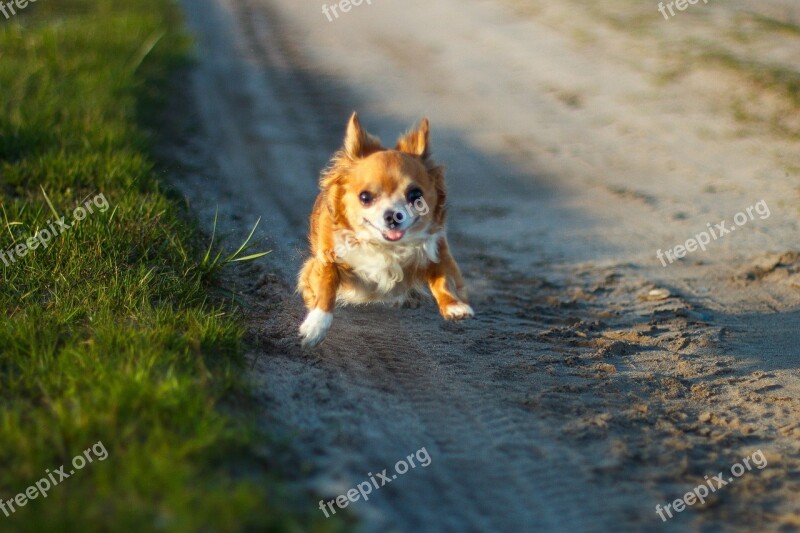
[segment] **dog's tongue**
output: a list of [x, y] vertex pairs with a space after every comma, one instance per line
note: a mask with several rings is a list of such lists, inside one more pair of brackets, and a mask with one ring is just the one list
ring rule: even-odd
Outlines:
[[385, 234], [385, 236], [388, 240], [393, 242], [398, 241], [404, 237], [405, 231], [403, 230], [388, 230]]

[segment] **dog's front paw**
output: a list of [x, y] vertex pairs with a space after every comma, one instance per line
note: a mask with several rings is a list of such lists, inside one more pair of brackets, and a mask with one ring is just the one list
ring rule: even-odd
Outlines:
[[462, 302], [457, 302], [448, 305], [441, 310], [442, 316], [447, 320], [461, 320], [473, 318], [475, 314], [470, 305]]
[[305, 348], [313, 348], [319, 345], [325, 338], [332, 324], [333, 314], [319, 309], [313, 309], [308, 315], [300, 328], [300, 335], [302, 339], [302, 346]]

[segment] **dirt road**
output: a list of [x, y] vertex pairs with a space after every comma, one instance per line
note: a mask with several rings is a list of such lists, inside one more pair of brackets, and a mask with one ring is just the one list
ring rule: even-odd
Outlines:
[[[271, 427], [280, 427], [303, 462], [295, 477], [300, 485], [332, 498], [425, 446], [432, 464], [412, 470], [351, 508], [367, 531], [569, 531], [727, 529], [787, 530], [800, 527], [800, 431], [798, 195], [797, 127], [776, 84], [761, 86], [752, 77], [750, 51], [789, 71], [798, 71], [796, 11], [790, 3], [764, 2], [753, 15], [740, 4], [697, 6], [665, 22], [652, 5], [616, 0], [600, 8], [576, 1], [543, 5], [514, 1], [374, 1], [328, 19], [317, 4], [287, 0], [184, 0], [198, 43], [198, 65], [187, 85], [186, 106], [195, 122], [177, 156], [185, 169], [176, 183], [205, 221], [220, 207], [221, 225], [243, 235], [260, 215], [273, 253], [262, 269], [250, 268], [237, 281], [252, 303], [253, 374]], [[292, 281], [306, 253], [305, 234], [319, 171], [341, 141], [345, 120], [355, 108], [368, 128], [389, 143], [423, 115], [431, 117], [434, 156], [448, 167], [451, 241], [466, 278], [478, 317], [469, 323], [444, 323], [430, 301], [418, 309], [357, 308], [338, 311], [329, 339], [316, 351], [302, 352], [296, 333], [304, 313]], [[699, 505], [664, 523], [654, 511], [761, 448], [770, 465], [746, 473]], [[747, 222], [673, 264], [656, 256], [688, 240], [751, 207]], [[753, 27], [748, 42], [734, 36]], [[713, 45], [698, 36], [713, 31]]]

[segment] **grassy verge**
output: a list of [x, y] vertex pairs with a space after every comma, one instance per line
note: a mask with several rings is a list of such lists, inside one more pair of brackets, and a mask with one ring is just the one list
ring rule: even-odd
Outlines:
[[[762, 123], [768, 125], [772, 133], [789, 137], [795, 139], [800, 138], [800, 126], [796, 117], [800, 109], [800, 72], [788, 67], [745, 58], [725, 50], [716, 49], [709, 44], [706, 49], [699, 57], [702, 62], [731, 72], [743, 77], [756, 94], [745, 100], [741, 99], [735, 101], [732, 105], [736, 118], [744, 122]], [[771, 95], [775, 101], [770, 108], [754, 106], [753, 103], [758, 94]]]
[[[249, 408], [240, 378], [242, 328], [231, 306], [208, 297], [209, 272], [174, 204], [160, 191], [148, 150], [150, 139], [140, 126], [140, 111], [156, 102], [172, 71], [186, 62], [189, 43], [182, 35], [177, 6], [163, 0], [39, 0], [8, 21], [0, 17], [0, 249], [6, 253], [0, 264], [0, 444], [0, 499], [8, 501], [63, 465], [74, 473], [41, 495], [0, 512], [0, 530], [268, 530], [326, 529], [311, 509], [300, 516], [279, 510], [280, 483], [266, 474], [254, 451], [263, 438], [243, 418]], [[93, 446], [106, 451], [78, 470], [71, 460]], [[234, 400], [241, 415], [222, 414], [221, 400]], [[46, 242], [29, 239], [43, 229], [56, 234]], [[49, 225], [62, 216], [69, 230]]]

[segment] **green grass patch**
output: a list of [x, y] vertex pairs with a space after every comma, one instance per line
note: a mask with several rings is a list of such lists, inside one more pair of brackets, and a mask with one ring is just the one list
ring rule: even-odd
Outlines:
[[750, 13], [752, 20], [762, 29], [768, 32], [779, 32], [796, 37], [800, 36], [800, 25], [755, 13]]
[[800, 72], [786, 66], [770, 64], [754, 60], [742, 58], [730, 52], [713, 48], [705, 50], [700, 56], [703, 60], [742, 74], [748, 77], [752, 83], [762, 89], [775, 91], [791, 101], [794, 106], [800, 108]]
[[[25, 505], [7, 517], [0, 510], [0, 530], [37, 531], [89, 530], [124, 531], [161, 529], [167, 531], [326, 530], [336, 526], [317, 516], [316, 502], [300, 513], [285, 511], [280, 481], [273, 478], [256, 452], [265, 442], [251, 422], [254, 411], [242, 381], [242, 324], [233, 305], [208, 296], [215, 268], [180, 215], [178, 204], [160, 190], [150, 155], [151, 137], [142, 127], [142, 110], [157, 108], [172, 73], [186, 64], [191, 44], [183, 34], [178, 7], [166, 0], [40, 0], [7, 22], [0, 17], [0, 250], [6, 253], [0, 261], [0, 464], [0, 499], [7, 502], [64, 464], [69, 473], [72, 459], [99, 442], [108, 454], [106, 460], [97, 459]], [[44, 243], [44, 234], [61, 215], [70, 226]]]
[[[797, 119], [800, 108], [800, 73], [792, 68], [741, 57], [731, 52], [708, 45], [697, 55], [699, 63], [726, 70], [740, 76], [752, 89], [754, 95], [746, 99], [738, 98], [733, 100], [731, 108], [735, 118], [742, 123], [762, 124], [769, 128], [770, 133], [794, 139], [800, 138], [800, 124]], [[755, 97], [770, 95], [777, 97], [769, 106], [761, 105]]]

